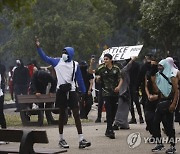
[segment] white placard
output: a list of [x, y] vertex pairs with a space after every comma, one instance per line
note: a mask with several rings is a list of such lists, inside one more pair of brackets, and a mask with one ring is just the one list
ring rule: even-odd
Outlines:
[[103, 63], [104, 57], [105, 54], [108, 53], [112, 55], [113, 56], [113, 60], [116, 61], [120, 60], [129, 59], [133, 56], [138, 56], [143, 46], [144, 45], [137, 45], [135, 46], [126, 46], [116, 47], [112, 47], [108, 49], [104, 50], [100, 58], [99, 59], [99, 64]]

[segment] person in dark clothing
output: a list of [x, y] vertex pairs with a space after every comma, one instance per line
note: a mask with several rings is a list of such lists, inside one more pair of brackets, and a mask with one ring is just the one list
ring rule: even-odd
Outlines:
[[[179, 122], [180, 125], [180, 94], [179, 97], [178, 104], [175, 111], [175, 122]], [[180, 62], [178, 58], [179, 57], [173, 57], [174, 63], [177, 67], [178, 69], [179, 70], [180, 70]], [[179, 71], [177, 76], [178, 76], [178, 88], [180, 92], [180, 73]]]
[[16, 108], [18, 108], [14, 111], [18, 112], [19, 110], [19, 105], [17, 101], [17, 95], [21, 95], [22, 94], [24, 95], [28, 93], [28, 89], [30, 80], [30, 77], [28, 68], [25, 67], [22, 61], [23, 60], [16, 60], [17, 66], [14, 71], [13, 76], [13, 83], [15, 95], [15, 100]]
[[[95, 80], [95, 84], [96, 92], [95, 92], [97, 97], [96, 98], [94, 101], [94, 102], [97, 101], [98, 103], [98, 107], [97, 120], [96, 118], [95, 123], [101, 123], [102, 113], [104, 105], [104, 103], [102, 93], [102, 85], [101, 81], [99, 81], [96, 77]], [[92, 56], [90, 60], [90, 64], [89, 68], [92, 68], [87, 71], [91, 74], [95, 74], [95, 66], [94, 68], [95, 64], [94, 65], [95, 61], [93, 57]], [[106, 122], [106, 121], [107, 120], [103, 121]]]
[[[47, 93], [47, 89], [49, 82], [51, 85], [51, 86], [49, 90], [49, 94], [51, 95], [51, 94], [56, 92], [56, 80], [48, 73], [42, 70], [39, 70], [35, 72], [32, 77], [30, 85], [30, 94], [35, 94], [36, 96], [40, 96], [41, 94], [45, 94]], [[47, 118], [48, 123], [49, 123], [54, 120], [50, 111], [46, 111], [45, 113]], [[45, 107], [43, 103], [39, 104], [39, 108], [45, 108], [43, 107], [47, 108], [52, 106], [54, 104], [49, 103], [45, 104]]]
[[88, 119], [88, 115], [91, 109], [93, 103], [92, 90], [94, 76], [87, 71], [88, 67], [88, 65], [86, 61], [82, 61], [80, 64], [80, 67], [82, 75], [85, 85], [86, 89], [86, 93], [82, 99], [80, 101], [80, 118], [83, 119]]
[[98, 86], [98, 91], [99, 89], [98, 94], [98, 107], [97, 120], [96, 118], [95, 123], [100, 123], [101, 122], [102, 114], [103, 107], [104, 103], [102, 93], [102, 86], [100, 82], [98, 83], [97, 81], [96, 83]]
[[[158, 97], [157, 95], [158, 101], [157, 108], [155, 112], [154, 122], [153, 124], [154, 128], [153, 135], [156, 139], [157, 143], [156, 147], [152, 149], [152, 152], [155, 152], [160, 151], [164, 149], [163, 140], [161, 136], [160, 125], [160, 124], [164, 119], [165, 123], [164, 127], [169, 140], [170, 146], [170, 148], [166, 150], [166, 154], [171, 154], [176, 152], [175, 143], [175, 137], [174, 118], [174, 113], [177, 103], [179, 93], [178, 88], [178, 80], [176, 76], [175, 72], [173, 72], [172, 68], [167, 59], [162, 59], [158, 64], [158, 71], [156, 74], [155, 80], [153, 81], [154, 85], [153, 87], [158, 94]], [[163, 110], [164, 103], [167, 104], [167, 108]]]
[[130, 77], [130, 86], [129, 84], [131, 99], [131, 105], [130, 110], [132, 118], [131, 119], [129, 122], [129, 124], [134, 124], [138, 123], [136, 121], [134, 107], [134, 103], [135, 103], [139, 117], [139, 119], [140, 123], [144, 123], [143, 117], [142, 114], [141, 107], [139, 101], [139, 96], [137, 83], [138, 77], [137, 73], [138, 75], [140, 68], [140, 67], [138, 63], [134, 61], [133, 62], [132, 66], [129, 71]]
[[5, 67], [1, 62], [0, 60], [0, 122], [1, 128], [6, 128], [7, 126], [6, 127], [6, 122], [4, 114], [4, 99], [5, 85], [6, 78], [5, 75], [6, 68]]
[[0, 62], [0, 67], [1, 81], [1, 86], [3, 93], [5, 92], [5, 88], [6, 78], [6, 73], [5, 75], [6, 71], [6, 67], [3, 65], [1, 61]]
[[32, 77], [30, 85], [30, 93], [33, 94], [37, 95], [37, 96], [41, 94], [46, 94], [46, 92], [48, 84], [49, 82], [51, 85], [51, 89], [50, 87], [49, 93], [55, 93], [56, 89], [56, 80], [54, 80], [54, 78], [48, 73], [42, 70], [39, 70], [35, 72]]
[[153, 125], [155, 113], [156, 107], [158, 102], [157, 97], [158, 97], [157, 93], [154, 92], [153, 83], [153, 79], [154, 79], [156, 74], [158, 71], [157, 61], [155, 59], [151, 61], [151, 69], [148, 71], [147, 72], [145, 76], [145, 89], [147, 96], [148, 99], [145, 105], [145, 119], [147, 127], [146, 128], [152, 136], [149, 140], [150, 144], [154, 139], [153, 132]]
[[11, 100], [14, 100], [14, 94], [13, 81], [12, 76], [13, 78], [13, 70], [12, 72], [13, 66], [10, 66], [9, 69], [8, 76], [8, 80], [9, 92], [11, 96]]
[[[4, 95], [3, 91], [1, 87], [1, 84], [0, 85], [0, 122], [1, 128], [6, 128], [6, 122], [4, 114], [4, 110], [3, 112], [4, 108]], [[2, 79], [1, 77], [1, 73], [0, 76], [0, 83], [3, 83], [2, 82], [1, 78]]]
[[145, 56], [144, 63], [141, 67], [139, 73], [137, 83], [138, 88], [140, 88], [142, 93], [142, 95], [141, 104], [143, 105], [143, 109], [144, 109], [146, 101], [147, 101], [147, 96], [145, 90], [145, 77], [146, 73], [151, 67], [151, 59], [153, 55], [152, 53], [149, 53]]

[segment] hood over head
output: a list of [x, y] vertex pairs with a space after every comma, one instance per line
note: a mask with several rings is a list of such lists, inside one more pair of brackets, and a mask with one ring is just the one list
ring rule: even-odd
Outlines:
[[68, 58], [67, 62], [73, 61], [72, 60], [74, 56], [74, 48], [70, 47], [66, 47], [62, 50], [66, 50], [68, 55]]

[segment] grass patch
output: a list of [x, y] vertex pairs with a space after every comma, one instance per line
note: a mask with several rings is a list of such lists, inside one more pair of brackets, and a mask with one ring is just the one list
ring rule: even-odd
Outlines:
[[6, 92], [4, 98], [5, 101], [10, 101], [11, 100], [11, 96], [9, 92]]
[[[20, 127], [18, 126], [23, 126], [21, 120], [21, 119], [19, 114], [5, 114], [6, 121], [7, 125], [7, 127], [12, 127], [16, 126]], [[75, 125], [75, 123], [74, 118], [70, 117], [69, 119], [68, 117], [68, 123], [66, 124], [71, 125]], [[81, 122], [84, 123], [88, 123], [94, 121], [90, 119], [82, 119]], [[32, 115], [31, 117], [31, 121], [37, 121], [38, 117], [37, 115]], [[44, 118], [44, 120], [43, 125], [46, 126], [48, 125], [46, 118]], [[57, 114], [53, 116], [55, 117], [53, 118], [58, 119], [58, 115]]]
[[7, 127], [12, 126], [22, 126], [21, 120], [19, 115], [12, 114], [14, 115], [10, 114], [5, 114], [6, 124], [7, 122]]

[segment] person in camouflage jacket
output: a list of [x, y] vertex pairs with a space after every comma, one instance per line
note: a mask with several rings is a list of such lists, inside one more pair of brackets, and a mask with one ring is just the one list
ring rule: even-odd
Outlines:
[[112, 125], [114, 121], [115, 116], [117, 109], [118, 96], [120, 89], [123, 80], [122, 79], [121, 72], [118, 66], [114, 65], [112, 61], [112, 55], [108, 54], [105, 54], [104, 57], [104, 64], [100, 65], [95, 71], [97, 78], [102, 84], [102, 93], [103, 99], [105, 103], [106, 114], [107, 124], [107, 128], [105, 134], [108, 137], [112, 139], [115, 139], [115, 133], [114, 133]]

